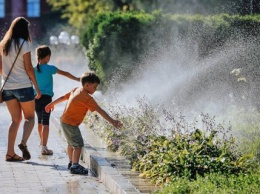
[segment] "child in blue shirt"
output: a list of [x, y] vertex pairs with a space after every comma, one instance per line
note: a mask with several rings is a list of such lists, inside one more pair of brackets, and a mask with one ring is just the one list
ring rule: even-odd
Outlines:
[[52, 155], [53, 151], [47, 148], [47, 144], [49, 133], [49, 127], [50, 111], [49, 113], [45, 111], [45, 106], [51, 102], [52, 102], [52, 98], [54, 94], [53, 89], [53, 75], [57, 73], [71, 79], [76, 81], [80, 81], [80, 78], [74, 76], [68, 72], [58, 69], [56, 66], [47, 64], [50, 60], [51, 55], [51, 51], [49, 47], [45, 45], [42, 45], [36, 48], [36, 50], [37, 62], [38, 60], [37, 66], [34, 67], [34, 70], [36, 77], [37, 82], [42, 95], [39, 99], [35, 100], [35, 109], [38, 119], [38, 131], [41, 142], [42, 149], [41, 152], [42, 155]]

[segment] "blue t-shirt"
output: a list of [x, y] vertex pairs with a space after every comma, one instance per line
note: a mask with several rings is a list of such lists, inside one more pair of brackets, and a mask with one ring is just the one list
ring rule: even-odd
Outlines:
[[52, 96], [54, 95], [53, 88], [53, 74], [56, 74], [58, 69], [58, 68], [52, 65], [45, 64], [41, 64], [40, 66], [39, 64], [40, 69], [40, 73], [37, 69], [37, 66], [34, 67], [34, 70], [35, 74], [39, 89], [40, 89], [42, 95], [47, 95]]

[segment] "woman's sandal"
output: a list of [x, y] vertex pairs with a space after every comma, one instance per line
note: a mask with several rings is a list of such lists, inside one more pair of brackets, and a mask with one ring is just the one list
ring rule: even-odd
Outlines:
[[24, 161], [24, 158], [21, 157], [16, 154], [12, 155], [14, 156], [6, 155], [6, 161], [10, 162], [15, 161]]
[[19, 149], [21, 150], [23, 154], [23, 158], [26, 160], [29, 160], [31, 157], [30, 152], [28, 150], [27, 146], [26, 146], [21, 143], [21, 144], [18, 145]]

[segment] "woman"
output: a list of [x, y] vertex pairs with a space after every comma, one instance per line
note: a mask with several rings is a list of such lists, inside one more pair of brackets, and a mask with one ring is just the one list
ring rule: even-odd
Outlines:
[[[38, 99], [41, 95], [36, 79], [31, 60], [31, 53], [30, 46], [31, 40], [29, 30], [29, 23], [24, 17], [17, 17], [12, 23], [0, 44], [0, 73], [2, 76], [2, 84], [4, 83], [20, 48], [21, 46], [21, 50], [10, 74], [4, 86], [3, 95], [3, 100], [5, 101], [12, 120], [9, 127], [8, 144], [6, 156], [6, 161], [18, 161], [29, 160], [31, 157], [27, 147], [27, 142], [34, 126], [34, 119], [35, 102], [34, 98]], [[22, 113], [24, 117], [23, 133], [21, 142], [18, 146], [22, 152], [23, 156], [22, 158], [15, 153], [14, 146], [17, 134], [22, 118]], [[36, 96], [34, 96], [33, 85], [34, 85], [36, 92]]]

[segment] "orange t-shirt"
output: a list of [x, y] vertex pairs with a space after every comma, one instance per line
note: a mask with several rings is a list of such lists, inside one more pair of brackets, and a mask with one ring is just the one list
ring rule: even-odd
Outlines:
[[68, 102], [63, 113], [61, 117], [61, 121], [64, 123], [74, 126], [79, 126], [82, 122], [88, 110], [92, 112], [96, 110], [98, 106], [98, 105], [91, 95], [90, 95], [82, 88], [75, 88], [70, 92], [66, 94], [65, 95], [66, 99], [68, 99]]

